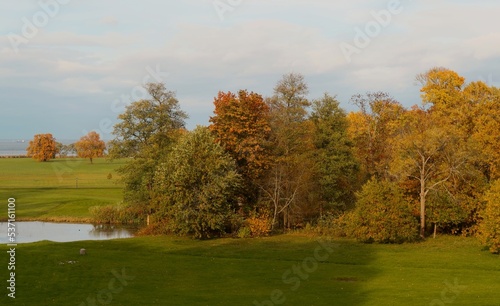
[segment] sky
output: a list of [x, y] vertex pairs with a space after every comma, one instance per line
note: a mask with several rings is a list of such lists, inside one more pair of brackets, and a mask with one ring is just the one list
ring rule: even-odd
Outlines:
[[169, 90], [175, 91], [181, 108], [190, 115], [186, 125], [190, 130], [198, 125], [206, 125], [213, 114], [213, 100], [219, 91], [235, 91], [246, 89], [268, 97], [284, 74], [298, 73], [303, 75], [309, 87], [309, 100], [320, 98], [326, 92], [336, 96], [345, 111], [356, 111], [350, 100], [353, 95], [376, 91], [386, 92], [407, 107], [420, 103], [419, 85], [415, 81], [415, 76], [437, 66], [451, 69], [465, 77], [467, 82], [482, 80], [490, 85], [500, 87], [500, 2], [496, 0], [465, 1], [461, 0], [382, 0], [339, 1], [335, 0], [109, 0], [32, 0], [14, 1], [1, 0], [0, 16], [0, 139], [30, 139], [37, 133], [52, 133], [56, 139], [78, 139], [93, 129], [105, 139], [112, 139], [112, 126], [118, 122], [117, 117], [133, 101], [148, 98], [142, 86], [148, 82], [163, 82]]

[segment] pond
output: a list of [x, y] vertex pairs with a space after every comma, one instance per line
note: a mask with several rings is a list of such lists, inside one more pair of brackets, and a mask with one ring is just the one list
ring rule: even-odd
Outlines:
[[[28, 243], [46, 240], [57, 242], [66, 242], [86, 240], [104, 240], [120, 238], [126, 238], [133, 237], [137, 231], [137, 227], [117, 225], [100, 225], [86, 224], [64, 223], [40, 222], [15, 222], [16, 234], [16, 239], [15, 243]], [[0, 244], [5, 244], [9, 243], [7, 233], [7, 222], [0, 222]]]

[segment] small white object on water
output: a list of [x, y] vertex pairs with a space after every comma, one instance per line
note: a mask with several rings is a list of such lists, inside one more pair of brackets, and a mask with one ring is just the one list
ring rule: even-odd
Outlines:
[[80, 248], [80, 255], [86, 255], [86, 249], [82, 248], [81, 250]]

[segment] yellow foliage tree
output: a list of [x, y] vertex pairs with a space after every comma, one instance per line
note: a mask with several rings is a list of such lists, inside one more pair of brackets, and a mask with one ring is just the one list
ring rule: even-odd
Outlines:
[[455, 72], [449, 69], [441, 67], [435, 67], [423, 74], [417, 75], [417, 81], [421, 83], [422, 85], [421, 91], [422, 93], [421, 97], [424, 105], [431, 104], [435, 111], [448, 115], [454, 112], [460, 104], [462, 90], [466, 79], [462, 77]]
[[480, 144], [480, 146], [486, 165], [485, 174], [490, 180], [494, 180], [500, 178], [500, 89], [492, 87], [483, 89], [470, 95], [478, 101], [474, 119], [475, 124], [472, 136], [475, 141]]
[[482, 241], [489, 249], [491, 253], [500, 253], [500, 180], [498, 180], [493, 183], [490, 190], [486, 194], [484, 198], [487, 204], [483, 216], [484, 219], [480, 227], [481, 236], [480, 237]]
[[49, 134], [39, 134], [35, 135], [33, 140], [31, 140], [27, 149], [27, 155], [32, 158], [39, 161], [44, 162], [49, 160], [55, 158], [56, 152], [56, 141], [52, 134], [48, 133]]
[[352, 112], [347, 116], [348, 124], [348, 134], [353, 143], [355, 157], [360, 161], [362, 170], [365, 174], [367, 178], [374, 176], [381, 178], [387, 176], [387, 170], [393, 154], [395, 145], [394, 139], [397, 134], [400, 123], [400, 119], [405, 111], [404, 107], [387, 93], [381, 92], [376, 92], [363, 95], [356, 95], [351, 98], [351, 102], [361, 109], [357, 112]]
[[102, 157], [106, 148], [105, 142], [101, 140], [99, 134], [94, 131], [90, 131], [87, 135], [82, 137], [76, 144], [75, 142], [75, 148], [79, 157], [85, 158], [89, 158], [91, 163], [93, 163], [93, 158]]

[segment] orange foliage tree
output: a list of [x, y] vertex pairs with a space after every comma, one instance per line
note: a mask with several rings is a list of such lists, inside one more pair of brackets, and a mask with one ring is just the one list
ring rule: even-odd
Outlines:
[[75, 143], [75, 148], [79, 157], [85, 158], [89, 158], [91, 163], [93, 163], [93, 158], [102, 157], [106, 148], [105, 142], [101, 140], [99, 134], [94, 131], [90, 131], [87, 135], [82, 137], [79, 141]]
[[27, 149], [27, 155], [38, 161], [44, 162], [49, 160], [55, 158], [56, 152], [56, 141], [52, 134], [48, 133], [49, 134], [39, 134], [35, 135], [33, 140], [31, 140]]
[[245, 183], [243, 187], [246, 200], [252, 202], [256, 200], [256, 187], [255, 183], [269, 166], [269, 153], [265, 147], [265, 143], [269, 137], [270, 132], [269, 117], [269, 108], [264, 101], [261, 95], [244, 90], [240, 90], [237, 95], [230, 92], [219, 92], [218, 96], [214, 99], [215, 110], [214, 111], [215, 116], [210, 118], [211, 125], [209, 127], [216, 139], [229, 154], [236, 160], [238, 171], [242, 176]]

